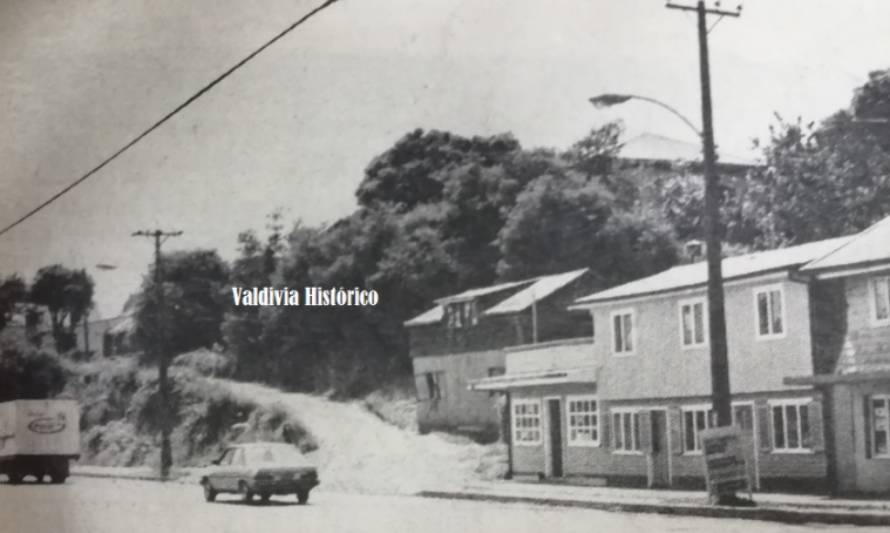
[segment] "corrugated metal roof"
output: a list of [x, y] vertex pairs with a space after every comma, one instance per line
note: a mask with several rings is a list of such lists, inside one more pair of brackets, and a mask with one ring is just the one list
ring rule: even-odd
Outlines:
[[804, 266], [801, 270], [809, 272], [823, 271], [883, 262], [890, 262], [890, 217], [886, 217], [855, 236], [844, 245], [819, 258]]
[[483, 313], [487, 315], [508, 314], [524, 310], [530, 307], [532, 303], [543, 299], [582, 276], [589, 269], [585, 268], [569, 272], [541, 277], [529, 286], [523, 289]]
[[[723, 278], [729, 280], [767, 272], [794, 268], [830, 253], [850, 241], [854, 237], [840, 237], [779, 249], [726, 258], [722, 260]], [[622, 299], [704, 285], [707, 283], [707, 263], [703, 261], [697, 263], [677, 266], [657, 274], [577, 299], [575, 305]]]
[[475, 391], [485, 391], [506, 390], [519, 388], [578, 383], [591, 384], [596, 383], [597, 366], [590, 365], [571, 369], [567, 369], [506, 374], [501, 376], [486, 378], [470, 382], [468, 389]]
[[486, 295], [491, 294], [523, 285], [532, 283], [536, 278], [503, 283], [486, 287], [470, 289], [457, 294], [448, 296], [435, 300], [437, 303], [442, 304], [471, 300]]
[[[620, 146], [619, 157], [623, 159], [629, 159], [659, 161], [673, 161], [694, 162], [702, 160], [702, 145], [698, 142], [689, 142], [650, 133], [644, 133], [627, 141]], [[720, 153], [718, 157], [718, 164], [741, 166], [756, 166], [760, 164], [756, 159], [749, 157]]]

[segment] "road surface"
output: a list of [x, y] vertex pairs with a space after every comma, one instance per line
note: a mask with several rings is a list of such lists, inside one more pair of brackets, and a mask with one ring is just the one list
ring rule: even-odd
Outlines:
[[223, 495], [217, 503], [204, 503], [199, 487], [179, 484], [75, 477], [62, 486], [27, 484], [15, 487], [0, 482], [0, 532], [5, 533], [173, 533], [278, 532], [423, 533], [506, 532], [515, 533], [557, 531], [561, 533], [646, 532], [680, 532], [761, 533], [835, 531], [884, 531], [877, 528], [810, 526], [793, 526], [766, 522], [616, 513], [591, 510], [517, 504], [429, 499], [404, 496], [373, 496], [314, 491], [307, 506], [297, 505], [293, 497], [277, 497], [269, 504], [244, 504]]

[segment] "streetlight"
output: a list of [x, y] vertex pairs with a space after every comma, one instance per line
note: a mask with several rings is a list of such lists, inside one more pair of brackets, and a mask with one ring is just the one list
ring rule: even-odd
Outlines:
[[703, 117], [704, 127], [702, 132], [692, 122], [671, 106], [653, 98], [630, 94], [615, 94], [606, 93], [588, 99], [597, 109], [622, 104], [632, 100], [640, 100], [652, 103], [668, 111], [681, 120], [696, 133], [702, 142], [705, 185], [705, 199], [704, 213], [708, 278], [707, 287], [709, 322], [711, 377], [713, 408], [717, 415], [717, 426], [728, 426], [732, 424], [732, 419], [724, 301], [720, 231], [718, 178], [716, 171], [716, 159], [709, 96], [703, 107]]

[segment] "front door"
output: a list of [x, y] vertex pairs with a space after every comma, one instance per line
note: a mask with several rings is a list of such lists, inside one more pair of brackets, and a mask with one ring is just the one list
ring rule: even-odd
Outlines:
[[750, 486], [757, 489], [758, 483], [758, 479], [756, 459], [756, 455], [757, 451], [754, 434], [755, 430], [753, 405], [748, 404], [733, 405], [733, 423], [741, 428], [742, 432], [742, 446], [744, 453]]
[[655, 487], [668, 487], [670, 483], [669, 464], [669, 454], [670, 452], [667, 440], [667, 413], [663, 410], [652, 410], [650, 417], [651, 431], [652, 477], [650, 481], [650, 486]]
[[548, 407], [549, 445], [551, 465], [551, 475], [554, 477], [563, 477], [562, 436], [562, 427], [561, 404], [559, 399], [550, 399], [547, 401]]

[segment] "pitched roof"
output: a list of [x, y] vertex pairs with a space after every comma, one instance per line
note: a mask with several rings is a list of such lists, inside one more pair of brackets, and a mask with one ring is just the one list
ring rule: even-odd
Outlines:
[[[798, 267], [835, 250], [850, 241], [854, 237], [840, 237], [779, 249], [766, 251], [726, 258], [722, 262], [723, 276], [724, 280], [736, 279], [773, 271], [787, 270]], [[659, 273], [580, 298], [574, 303], [578, 305], [608, 301], [668, 292], [705, 285], [708, 277], [706, 261], [678, 266]]]
[[582, 276], [589, 269], [585, 268], [569, 272], [541, 277], [527, 287], [523, 289], [484, 312], [485, 315], [493, 315], [514, 313], [529, 308], [535, 302], [547, 297]]
[[457, 294], [446, 296], [436, 300], [436, 306], [404, 322], [404, 326], [413, 326], [433, 324], [440, 322], [444, 315], [444, 305], [457, 302], [470, 301], [479, 297], [513, 289], [521, 289], [482, 313], [485, 315], [514, 313], [523, 310], [530, 306], [533, 301], [540, 301], [575, 280], [587, 271], [587, 268], [579, 270], [558, 274], [536, 277], [523, 280], [503, 283], [487, 287], [470, 289]]
[[804, 266], [801, 270], [807, 272], [818, 272], [882, 263], [890, 262], [890, 217], [886, 217], [855, 236], [842, 246]]
[[[650, 133], [644, 133], [623, 143], [620, 148], [619, 157], [625, 159], [660, 161], [676, 161], [693, 162], [702, 160], [702, 145], [697, 142], [693, 143]], [[718, 164], [740, 166], [758, 166], [758, 162], [752, 158], [723, 153], [719, 153]]]

